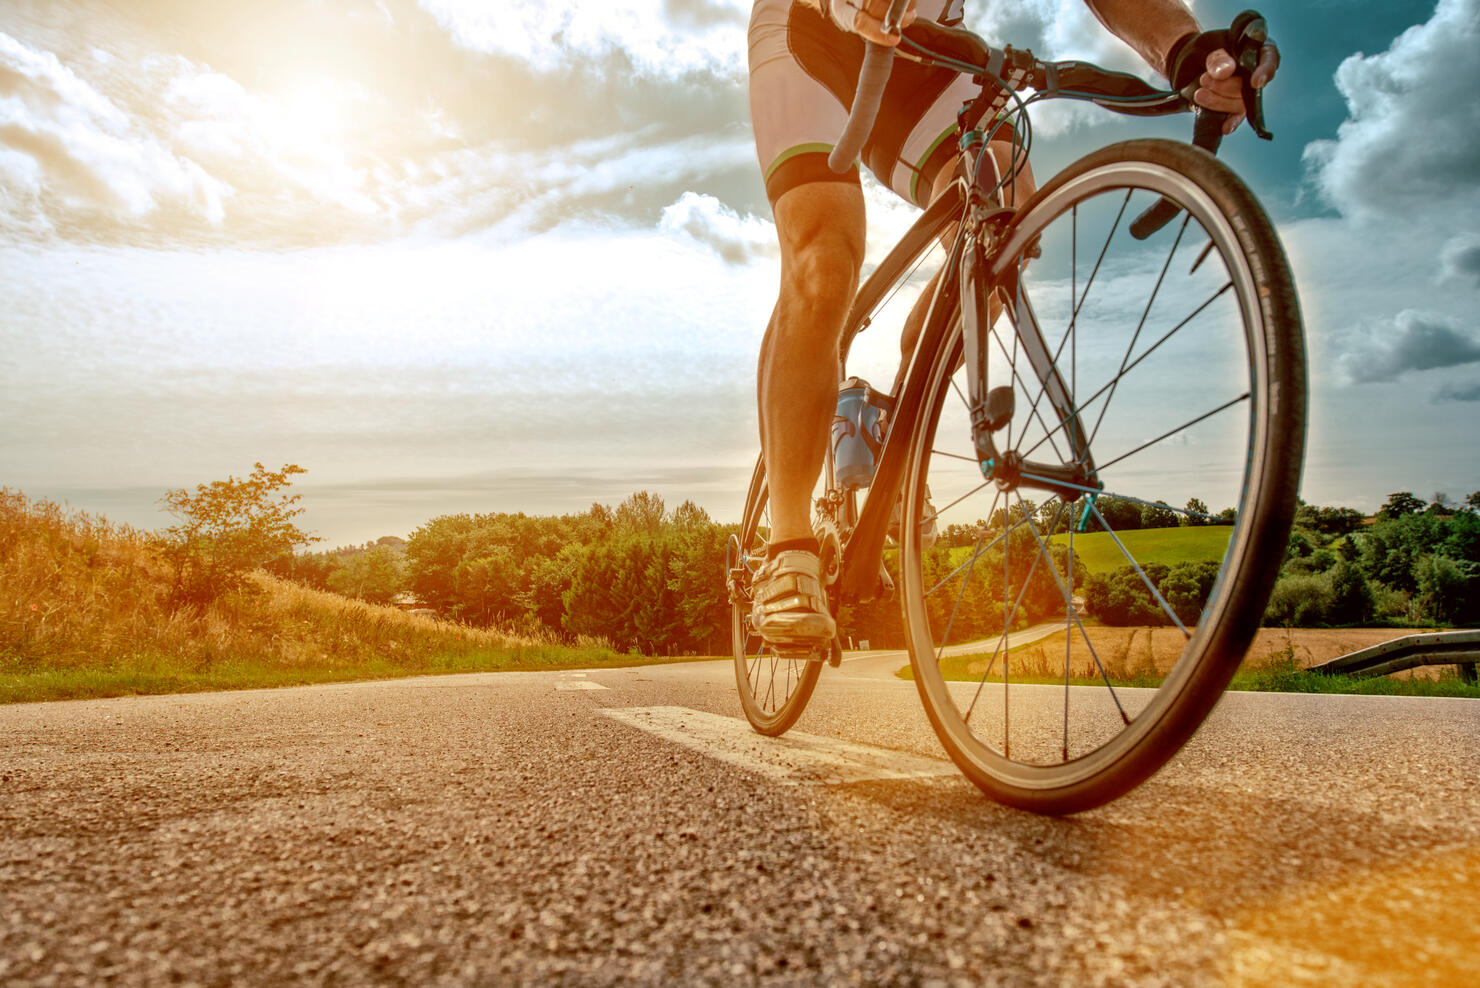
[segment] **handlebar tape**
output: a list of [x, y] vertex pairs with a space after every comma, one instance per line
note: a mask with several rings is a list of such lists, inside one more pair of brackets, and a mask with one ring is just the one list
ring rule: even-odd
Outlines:
[[894, 52], [892, 47], [868, 41], [857, 87], [847, 123], [828, 159], [829, 168], [841, 175], [851, 169], [871, 133], [891, 72]]

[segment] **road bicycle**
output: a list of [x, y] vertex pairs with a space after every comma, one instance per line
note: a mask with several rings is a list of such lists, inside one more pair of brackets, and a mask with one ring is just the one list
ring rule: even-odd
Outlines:
[[[1042, 62], [1025, 51], [994, 48], [964, 30], [919, 23], [906, 31], [898, 54], [974, 76], [982, 92], [961, 107], [956, 181], [931, 203], [860, 287], [845, 326], [840, 367], [845, 377], [854, 338], [892, 306], [934, 292], [899, 383], [881, 404], [885, 426], [868, 486], [844, 485], [830, 449], [815, 498], [815, 523], [831, 607], [878, 602], [896, 592], [884, 560], [896, 562], [910, 670], [932, 727], [955, 765], [986, 794], [1010, 805], [1053, 815], [1089, 809], [1126, 793], [1164, 765], [1196, 731], [1225, 689], [1258, 627], [1287, 545], [1303, 456], [1306, 414], [1303, 334], [1296, 292], [1277, 233], [1249, 188], [1215, 157], [1223, 117], [1198, 110], [1194, 146], [1160, 139], [1133, 140], [1099, 149], [1066, 167], [1018, 206], [1008, 204], [1016, 165], [1001, 175], [985, 149], [1000, 134], [1025, 155], [1032, 136], [1026, 106], [1041, 99], [1082, 100], [1123, 113], [1149, 115], [1189, 110], [1191, 97], [1082, 62]], [[841, 659], [841, 641], [819, 655], [777, 652], [750, 629], [751, 580], [765, 557], [770, 523], [764, 461], [757, 463], [726, 565], [737, 681], [745, 716], [760, 734], [779, 735], [797, 722], [825, 665]], [[1165, 625], [1177, 634], [1181, 652], [1162, 666], [1121, 654], [1084, 616], [1108, 605], [1143, 609], [1136, 623]], [[1135, 511], [1211, 542], [1217, 565], [1168, 567], [1153, 532], [1132, 532]], [[1029, 658], [1007, 647], [1010, 630], [1038, 620], [1060, 624], [1064, 642]], [[1230, 32], [1243, 74], [1255, 64], [1264, 21], [1247, 11]], [[1118, 583], [1092, 580], [1083, 555], [1091, 551], [1119, 560]], [[869, 77], [854, 104], [866, 116], [883, 85]], [[1265, 136], [1257, 94], [1245, 93], [1251, 122]], [[849, 163], [863, 141], [845, 132], [839, 157]]]

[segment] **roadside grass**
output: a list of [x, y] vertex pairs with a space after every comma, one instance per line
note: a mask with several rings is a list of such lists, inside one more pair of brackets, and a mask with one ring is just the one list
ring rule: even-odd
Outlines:
[[1388, 675], [1367, 677], [1319, 674], [1302, 669], [1291, 660], [1274, 662], [1265, 665], [1242, 667], [1230, 683], [1229, 690], [1250, 691], [1465, 698], [1480, 699], [1480, 683], [1465, 682], [1453, 666], [1440, 666], [1432, 677], [1419, 676], [1397, 677]]
[[151, 548], [147, 534], [0, 488], [0, 703], [285, 686], [442, 673], [615, 667], [677, 660], [618, 653], [603, 639], [560, 640], [553, 635], [469, 627], [368, 604], [258, 573], [249, 592], [227, 595], [206, 607], [172, 608], [168, 605], [169, 569]]
[[[1480, 684], [1465, 681], [1453, 665], [1429, 667], [1418, 675], [1362, 677], [1313, 673], [1297, 663], [1293, 646], [1259, 655], [1251, 651], [1230, 684], [1229, 690], [1374, 695], [1433, 696], [1480, 699]], [[1094, 656], [1078, 641], [1069, 648], [1069, 686], [1103, 686], [1107, 680], [1115, 687], [1159, 687], [1180, 647], [1180, 635], [1173, 629], [1130, 628], [1126, 629], [1090, 628], [1096, 647]], [[1064, 685], [1065, 679], [1064, 636], [1060, 632], [1046, 639], [1016, 646], [1003, 653], [984, 652], [941, 658], [943, 677], [951, 681], [1002, 683], [1006, 664], [1007, 679], [1018, 684]], [[896, 674], [901, 678], [913, 680], [912, 668], [907, 665]]]

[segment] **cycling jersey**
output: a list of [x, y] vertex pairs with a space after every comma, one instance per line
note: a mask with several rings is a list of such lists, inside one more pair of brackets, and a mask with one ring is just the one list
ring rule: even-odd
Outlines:
[[[863, 38], [839, 26], [836, 17], [851, 16], [851, 8], [829, 3], [833, 17], [800, 0], [756, 0], [749, 28], [750, 101], [754, 133], [768, 198], [773, 203], [788, 190], [814, 181], [859, 183], [857, 167], [842, 175], [832, 172], [826, 160], [844, 126], [853, 98], [865, 48]], [[897, 57], [875, 126], [860, 159], [881, 182], [912, 203], [924, 205], [938, 171], [954, 158], [957, 115], [963, 102], [980, 91], [970, 78], [946, 69], [931, 69]], [[963, 0], [919, 0], [917, 15], [948, 24], [960, 23]]]

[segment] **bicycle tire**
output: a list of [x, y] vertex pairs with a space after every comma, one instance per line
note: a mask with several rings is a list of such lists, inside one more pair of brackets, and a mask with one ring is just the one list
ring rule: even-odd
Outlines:
[[[1094, 484], [1044, 491], [1044, 505], [1028, 503], [1009, 475], [987, 483], [958, 400], [963, 349], [959, 318], [930, 366], [906, 475], [901, 599], [915, 681], [932, 725], [951, 759], [974, 784], [1000, 802], [1040, 813], [1063, 814], [1093, 808], [1124, 794], [1160, 769], [1192, 736], [1222, 695], [1258, 628], [1284, 554], [1296, 503], [1305, 431], [1305, 361], [1298, 299], [1277, 233], [1252, 194], [1227, 167], [1200, 149], [1168, 141], [1142, 140], [1113, 145], [1078, 160], [1037, 191], [1012, 220], [984, 264], [1009, 286], [989, 342], [988, 375], [1013, 390], [1011, 418], [998, 433], [1015, 452], [1092, 465]], [[1204, 527], [1215, 507], [1173, 509], [1177, 496], [1204, 485], [1235, 497], [1235, 518], [1204, 605], [1193, 615], [1197, 593], [1154, 570], [1141, 536], [1127, 536], [1129, 518], [1112, 523], [1102, 513], [1136, 502]], [[1114, 684], [1135, 679], [1129, 646], [1120, 669], [1078, 618], [1077, 586], [1108, 616], [1131, 596], [1103, 589], [1140, 580], [1156, 607], [1143, 613], [1180, 629], [1182, 648], [1166, 670], [1159, 667], [1147, 632], [1145, 688]], [[919, 534], [924, 521], [943, 525], [933, 504], [951, 504], [961, 486], [985, 485], [948, 510], [969, 520], [972, 499], [990, 506], [973, 547], [956, 562], [949, 549], [924, 547]], [[1020, 653], [1016, 683], [1008, 636], [1014, 622], [1062, 609], [1063, 657]], [[1092, 519], [1133, 566], [1086, 584], [1084, 519]], [[1181, 219], [1143, 243], [1116, 230], [1163, 196], [1182, 206]], [[1110, 225], [1087, 281], [1079, 264], [1080, 225]], [[953, 643], [974, 650], [970, 622], [1001, 625], [979, 657], [952, 655]], [[992, 580], [1001, 555], [1001, 614], [972, 611]], [[1143, 275], [1153, 287], [1140, 312], [1125, 306], [1125, 282]], [[1089, 303], [1098, 278], [1106, 298]], [[1151, 248], [1165, 253], [1165, 262], [1151, 265]], [[1053, 407], [1056, 375], [1064, 409]], [[1178, 273], [1204, 240], [1186, 276]], [[1111, 247], [1125, 256], [1104, 264]], [[1054, 672], [1028, 676], [1023, 667]]]
[[793, 726], [804, 710], [820, 677], [822, 662], [815, 659], [797, 659], [780, 656], [750, 628], [750, 607], [751, 581], [765, 557], [769, 527], [768, 494], [763, 458], [753, 472], [740, 531], [731, 540], [727, 569], [732, 615], [732, 648], [738, 692], [746, 718], [759, 734], [778, 737]]

